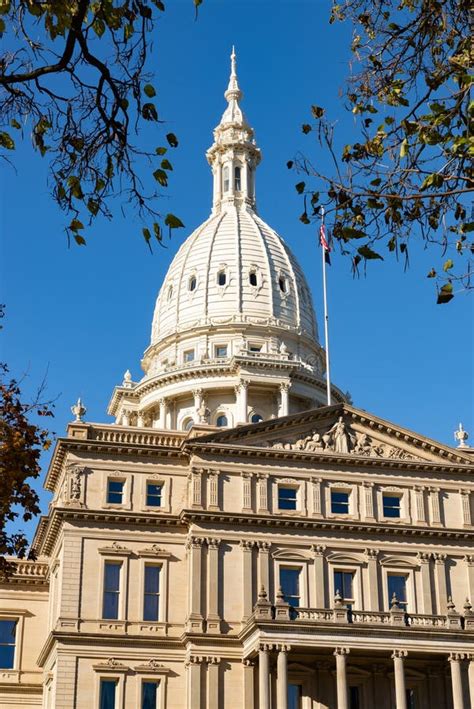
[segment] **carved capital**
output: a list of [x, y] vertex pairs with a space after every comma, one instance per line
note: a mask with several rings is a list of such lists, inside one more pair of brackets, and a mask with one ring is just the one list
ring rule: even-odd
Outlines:
[[315, 556], [324, 556], [326, 549], [327, 549], [326, 545], [311, 545], [311, 550]]
[[205, 538], [200, 537], [190, 536], [187, 541], [187, 545], [186, 545], [188, 549], [193, 548], [201, 548], [204, 544], [206, 540], [205, 539]]
[[474, 565], [474, 555], [472, 555], [468, 554], [463, 557], [464, 561], [470, 566]]
[[417, 555], [418, 560], [422, 563], [429, 563], [431, 558], [431, 554], [427, 552], [418, 552]]
[[285, 644], [277, 644], [275, 647], [275, 648], [278, 652], [289, 653], [291, 650], [291, 645]]
[[271, 545], [271, 543], [264, 541], [258, 541], [257, 544], [258, 548], [260, 552], [269, 553]]
[[219, 546], [221, 542], [221, 539], [215, 538], [206, 538], [206, 539], [209, 549], [218, 549]]
[[350, 649], [346, 647], [336, 647], [333, 653], [334, 656], [342, 656], [347, 655], [350, 653]]
[[459, 662], [463, 660], [467, 657], [466, 653], [454, 652], [453, 652], [449, 654], [448, 659], [449, 662]]
[[441, 553], [435, 553], [434, 552], [433, 557], [435, 561], [435, 564], [444, 564], [448, 555]]
[[407, 650], [401, 649], [397, 649], [392, 652], [391, 656], [392, 660], [397, 658], [402, 659], [402, 660], [406, 658], [408, 654]]
[[240, 547], [245, 551], [251, 551], [255, 545], [255, 542], [251, 540], [246, 540], [242, 539], [244, 540], [240, 540]]
[[284, 383], [280, 383], [280, 390], [283, 394], [283, 392], [287, 393], [290, 389], [291, 387], [291, 383], [289, 382], [282, 382]]
[[365, 554], [368, 560], [371, 559], [377, 559], [379, 552], [379, 550], [377, 549], [372, 549], [369, 548], [365, 549]]
[[242, 663], [245, 668], [252, 668], [255, 666], [255, 662], [253, 660], [249, 659], [244, 659], [243, 658]]

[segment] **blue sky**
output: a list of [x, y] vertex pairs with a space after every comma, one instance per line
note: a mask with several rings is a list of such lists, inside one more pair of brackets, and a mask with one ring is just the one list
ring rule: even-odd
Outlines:
[[[165, 132], [177, 133], [181, 145], [172, 153], [174, 169], [167, 196], [159, 208], [178, 214], [187, 226], [151, 256], [140, 235], [142, 223], [130, 210], [124, 219], [117, 204], [115, 220], [98, 222], [88, 234], [88, 246], [68, 248], [63, 229], [65, 220], [47, 194], [47, 165], [26, 141], [17, 148], [16, 170], [1, 166], [1, 299], [7, 306], [1, 353], [27, 394], [33, 393], [46, 373], [49, 397], [57, 398], [53, 429], [62, 436], [71, 417], [70, 406], [80, 395], [86, 403], [88, 421], [110, 422], [105, 410], [114, 385], [120, 383], [127, 367], [138, 380], [140, 358], [148, 343], [155, 298], [168, 267], [182, 240], [209, 215], [211, 204], [211, 175], [204, 156], [225, 106], [223, 95], [228, 80], [230, 48], [236, 44], [239, 80], [244, 93], [243, 106], [264, 156], [256, 177], [259, 214], [283, 236], [302, 263], [312, 289], [319, 325], [323, 331], [320, 258], [313, 229], [297, 221], [303, 206], [293, 187], [301, 178], [286, 169], [286, 162], [302, 149], [322, 167], [326, 160], [311, 137], [302, 135], [301, 124], [310, 120], [310, 104], [324, 105], [337, 124], [344, 144], [357, 136], [352, 117], [344, 112], [340, 94], [348, 68], [350, 27], [328, 24], [330, 2], [323, 0], [225, 0], [205, 0], [196, 23], [192, 0], [170, 0], [156, 31], [150, 68], [155, 71], [159, 114], [167, 123], [143, 138], [158, 146]], [[330, 324], [333, 380], [343, 391], [350, 390], [356, 406], [450, 445], [459, 420], [474, 437], [473, 404], [473, 299], [461, 294], [448, 305], [436, 306], [432, 284], [425, 275], [442, 257], [421, 247], [413, 249], [408, 273], [390, 256], [370, 267], [367, 278], [352, 279], [349, 262], [336, 254], [329, 272]]]

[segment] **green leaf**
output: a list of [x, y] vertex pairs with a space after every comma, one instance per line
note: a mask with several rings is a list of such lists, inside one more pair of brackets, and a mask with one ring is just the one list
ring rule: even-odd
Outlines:
[[427, 275], [427, 278], [435, 278], [437, 274], [435, 269], [433, 267]]
[[0, 35], [4, 35], [2, 34], [4, 33], [6, 28], [5, 21], [2, 19], [0, 19]]
[[461, 233], [468, 233], [474, 231], [474, 222], [467, 222], [469, 223], [465, 223], [461, 224], [460, 229]]
[[449, 302], [454, 296], [452, 292], [453, 288], [452, 283], [448, 282], [447, 284], [443, 285], [438, 293], [437, 304], [445, 304]]
[[346, 241], [353, 239], [365, 238], [367, 235], [366, 233], [360, 230], [354, 228], [348, 227], [343, 227], [341, 231], [342, 238]]
[[72, 196], [78, 199], [82, 199], [84, 195], [83, 194], [79, 178], [76, 176], [70, 176], [67, 181], [68, 186], [70, 187]]
[[308, 134], [312, 129], [311, 125], [307, 124], [303, 124], [302, 127], [302, 131], [304, 134]]
[[165, 6], [162, 0], [153, 0], [153, 2], [157, 8], [158, 9], [161, 11], [165, 11]]
[[288, 169], [292, 169], [293, 165], [294, 165], [294, 161], [292, 160], [288, 161], [287, 161], [286, 165]]
[[165, 170], [172, 171], [173, 169], [172, 165], [171, 164], [168, 159], [163, 159], [161, 162], [161, 167]]
[[408, 151], [408, 141], [405, 137], [402, 142], [400, 146], [400, 157], [404, 157], [407, 155]]
[[84, 229], [84, 226], [81, 221], [77, 219], [73, 219], [70, 224], [69, 227], [71, 230], [76, 232], [79, 230]]
[[84, 238], [84, 237], [77, 233], [74, 233], [73, 236], [75, 240], [78, 245], [86, 245], [86, 241]]
[[5, 148], [9, 150], [13, 150], [15, 148], [15, 144], [14, 141], [8, 133], [3, 131], [0, 131], [0, 146]]
[[163, 155], [167, 152], [167, 148], [165, 147], [158, 147], [155, 149], [155, 153], [160, 156]]
[[319, 119], [324, 115], [325, 109], [321, 107], [314, 105], [311, 106], [311, 111], [314, 118]]
[[302, 194], [304, 192], [305, 188], [305, 182], [304, 181], [297, 183], [295, 186], [295, 188], [298, 194]]
[[377, 187], [381, 184], [382, 181], [381, 178], [377, 178], [373, 180], [370, 183], [372, 186]]
[[12, 119], [10, 122], [10, 124], [13, 128], [17, 129], [21, 129], [21, 125], [20, 124], [16, 119]]
[[151, 234], [148, 228], [144, 227], [142, 230], [143, 235], [147, 243], [151, 240]]
[[183, 223], [179, 218], [174, 215], [170, 213], [169, 212], [166, 216], [165, 220], [165, 224], [170, 227], [170, 229], [185, 227]]
[[178, 146], [178, 141], [174, 133], [168, 133], [166, 136], [166, 138], [170, 146], [174, 148]]
[[87, 203], [87, 207], [90, 212], [95, 216], [96, 216], [99, 210], [99, 203], [95, 200], [91, 198], [89, 198]]
[[102, 191], [106, 184], [106, 182], [101, 178], [97, 178], [95, 185], [95, 192], [99, 192]]
[[384, 260], [382, 256], [376, 252], [371, 249], [368, 245], [364, 245], [360, 247], [357, 250], [360, 255], [367, 260], [372, 260], [377, 259]]
[[155, 106], [151, 103], [145, 103], [142, 108], [142, 115], [145, 120], [156, 121], [158, 120], [158, 114]]
[[153, 98], [156, 94], [155, 88], [150, 84], [146, 84], [143, 90], [145, 94], [148, 98]]
[[162, 240], [162, 231], [160, 226], [158, 223], [154, 222], [153, 225], [154, 234], [157, 241], [161, 242]]
[[443, 271], [448, 272], [454, 265], [454, 263], [452, 259], [447, 259], [443, 265]]
[[310, 224], [310, 221], [306, 212], [307, 211], [303, 212], [299, 218], [300, 221], [305, 224]]
[[96, 18], [95, 18], [92, 24], [92, 27], [94, 31], [99, 38], [104, 34], [106, 26], [105, 27], [105, 23], [102, 19]]
[[438, 173], [432, 173], [426, 177], [420, 187], [420, 191], [428, 188], [429, 187], [439, 187], [443, 185], [444, 179], [442, 175]]
[[153, 175], [156, 181], [161, 185], [166, 187], [168, 184], [168, 177], [165, 171], [161, 169], [158, 169], [153, 172]]

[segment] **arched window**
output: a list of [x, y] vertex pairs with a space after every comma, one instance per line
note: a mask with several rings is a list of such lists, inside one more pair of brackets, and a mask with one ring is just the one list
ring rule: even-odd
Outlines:
[[227, 417], [223, 414], [219, 414], [216, 420], [216, 425], [219, 427], [224, 427], [228, 426], [228, 421]]
[[258, 279], [256, 270], [251, 270], [249, 273], [249, 281], [250, 285], [256, 287], [258, 284]]
[[279, 279], [279, 287], [282, 293], [286, 293], [288, 289], [288, 286], [286, 278], [284, 276], [280, 276]]
[[193, 425], [194, 421], [191, 417], [187, 418], [186, 418], [183, 423], [183, 430], [187, 431], [190, 430]]
[[248, 167], [247, 178], [247, 182], [248, 182], [247, 186], [248, 196], [253, 199], [254, 189], [254, 177], [253, 173], [252, 168]]
[[193, 291], [195, 290], [197, 285], [197, 281], [196, 276], [192, 275], [189, 279], [188, 285], [189, 291]]
[[259, 414], [256, 414], [256, 413], [252, 415], [251, 419], [251, 423], [258, 423], [262, 421], [263, 421], [263, 417]]
[[241, 189], [241, 168], [239, 167], [235, 167], [234, 172], [234, 187], [235, 191], [240, 191]]
[[230, 167], [226, 166], [223, 169], [223, 189], [224, 193], [228, 192], [229, 190], [229, 168]]
[[173, 287], [171, 284], [168, 289], [167, 296], [167, 300], [170, 301], [172, 297], [173, 293]]
[[219, 286], [224, 286], [226, 283], [226, 271], [222, 269], [222, 270], [219, 271], [217, 275], [217, 282]]

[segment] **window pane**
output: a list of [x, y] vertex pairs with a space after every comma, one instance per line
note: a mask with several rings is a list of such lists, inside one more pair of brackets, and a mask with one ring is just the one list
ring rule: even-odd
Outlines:
[[123, 498], [124, 481], [117, 481], [109, 480], [107, 490], [107, 502], [113, 504], [122, 504]]
[[406, 689], [406, 701], [407, 709], [416, 709], [416, 707], [415, 690], [411, 689]]
[[147, 487], [146, 506], [161, 506], [161, 501], [162, 487], [161, 485], [148, 483]]
[[216, 353], [216, 357], [226, 357], [227, 355], [227, 346], [223, 345], [225, 346], [216, 346], [215, 353]]
[[160, 566], [145, 566], [145, 593], [159, 593]]
[[396, 496], [391, 496], [383, 495], [383, 513], [385, 517], [400, 518], [400, 498]]
[[219, 427], [224, 427], [228, 425], [228, 421], [226, 416], [225, 415], [221, 415], [217, 417], [216, 424]]
[[0, 644], [15, 644], [16, 628], [17, 620], [0, 620]]
[[359, 687], [355, 686], [349, 686], [349, 709], [360, 709], [360, 704]]
[[339, 591], [343, 599], [353, 600], [353, 572], [334, 571], [334, 588], [335, 592]]
[[347, 514], [349, 511], [349, 493], [332, 491], [331, 494], [331, 512], [334, 514]]
[[278, 487], [278, 508], [283, 509], [295, 510], [297, 501], [297, 490], [294, 488]]
[[398, 600], [400, 604], [405, 605], [407, 601], [406, 594], [406, 576], [402, 575], [388, 575], [388, 586], [389, 606], [394, 593], [395, 593]]
[[115, 704], [116, 684], [117, 684], [115, 680], [101, 680], [100, 687], [100, 709], [115, 709]]
[[104, 573], [104, 586], [103, 609], [103, 618], [108, 619], [118, 619], [119, 613], [119, 600], [120, 578], [121, 564], [111, 563], [106, 562]]
[[159, 596], [154, 594], [145, 594], [144, 601], [144, 620], [153, 622], [158, 621], [159, 617]]
[[301, 685], [297, 684], [288, 684], [288, 709], [300, 709], [301, 705], [302, 689]]
[[300, 570], [298, 569], [280, 568], [280, 585], [282, 589], [285, 601], [294, 607], [298, 607], [300, 604], [299, 582]]
[[15, 645], [0, 645], [0, 668], [5, 669], [12, 669], [14, 666]]
[[110, 563], [106, 562], [105, 567], [105, 574], [104, 587], [106, 591], [113, 591], [118, 592], [120, 583], [120, 576], [121, 564], [115, 563]]
[[142, 682], [142, 709], [156, 709], [157, 705], [157, 698], [158, 682]]

